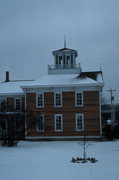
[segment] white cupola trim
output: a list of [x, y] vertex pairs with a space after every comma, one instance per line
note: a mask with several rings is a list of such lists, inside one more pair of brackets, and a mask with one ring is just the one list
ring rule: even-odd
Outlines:
[[77, 51], [72, 49], [66, 48], [66, 40], [64, 37], [64, 48], [62, 49], [57, 50], [52, 52], [52, 53], [54, 57], [54, 65], [48, 65], [48, 74], [76, 74], [81, 72], [81, 68], [80, 63], [78, 64], [76, 64], [76, 58], [78, 55]]

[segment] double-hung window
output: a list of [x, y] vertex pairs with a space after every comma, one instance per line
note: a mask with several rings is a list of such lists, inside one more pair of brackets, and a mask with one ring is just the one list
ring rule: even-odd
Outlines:
[[44, 94], [42, 92], [41, 94], [37, 94], [37, 107], [44, 107]]
[[62, 105], [62, 94], [60, 93], [55, 93], [54, 101], [55, 107], [61, 107]]
[[15, 101], [15, 108], [17, 111], [21, 110], [21, 99], [20, 98], [16, 98]]
[[83, 131], [84, 129], [84, 115], [82, 114], [76, 114], [76, 131]]
[[63, 123], [62, 114], [55, 114], [55, 131], [63, 131]]
[[81, 92], [76, 92], [75, 95], [75, 105], [78, 106], [83, 106], [83, 93]]
[[6, 99], [1, 99], [0, 101], [1, 111], [5, 111], [6, 109]]
[[39, 117], [38, 115], [37, 122], [37, 131], [42, 131], [43, 133], [44, 129], [44, 115], [40, 115]]

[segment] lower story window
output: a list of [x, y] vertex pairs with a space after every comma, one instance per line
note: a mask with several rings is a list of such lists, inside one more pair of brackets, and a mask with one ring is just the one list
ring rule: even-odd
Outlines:
[[82, 114], [76, 114], [76, 131], [83, 131], [84, 129], [84, 115]]
[[6, 100], [5, 99], [1, 99], [0, 102], [1, 111], [5, 111], [6, 109]]
[[40, 115], [39, 117], [38, 115], [37, 122], [37, 131], [44, 131], [44, 115]]
[[21, 99], [19, 98], [17, 98], [15, 102], [16, 104], [16, 110], [19, 110], [17, 111], [21, 110]]
[[62, 118], [62, 114], [56, 114], [55, 117], [55, 131], [63, 131], [63, 125]]

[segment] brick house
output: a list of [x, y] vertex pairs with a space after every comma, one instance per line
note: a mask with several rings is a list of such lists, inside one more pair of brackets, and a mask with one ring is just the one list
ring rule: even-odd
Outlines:
[[[1, 108], [3, 108], [7, 103], [7, 107], [12, 108], [8, 110], [13, 112], [13, 109], [17, 109], [19, 111], [24, 108], [26, 112], [32, 112], [32, 116], [25, 116], [25, 122], [30, 122], [33, 118], [37, 120], [36, 126], [32, 129], [30, 136], [28, 130], [26, 133], [26, 137], [35, 139], [48, 138], [54, 139], [61, 138], [80, 138], [84, 136], [91, 138], [100, 138], [102, 134], [101, 121], [101, 97], [102, 89], [104, 84], [103, 82], [102, 71], [82, 72], [81, 65], [76, 63], [76, 59], [78, 55], [77, 51], [75, 50], [64, 47], [64, 48], [52, 52], [54, 57], [54, 65], [48, 65], [48, 75], [42, 77], [38, 80], [32, 81], [10, 81], [8, 71], [6, 77], [6, 81], [0, 84], [0, 96]], [[27, 128], [27, 123], [25, 125]]]

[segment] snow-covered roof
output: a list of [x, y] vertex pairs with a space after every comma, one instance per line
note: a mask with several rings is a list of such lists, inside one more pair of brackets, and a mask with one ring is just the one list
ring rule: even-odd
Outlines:
[[0, 83], [0, 96], [7, 95], [24, 95], [24, 91], [23, 88], [30, 88], [55, 87], [63, 87], [80, 86], [93, 86], [97, 85], [102, 86], [103, 84], [102, 74], [99, 70], [98, 72], [83, 72], [79, 74], [66, 74], [48, 75], [44, 76], [39, 79], [34, 81], [35, 80], [22, 81], [24, 80], [18, 81], [12, 81]]
[[31, 82], [33, 81], [27, 80], [29, 81], [22, 80], [20, 81], [14, 81], [4, 82], [0, 83], [0, 95], [16, 95], [16, 94], [20, 95], [24, 94], [23, 90], [22, 90], [21, 86], [25, 86]]
[[28, 85], [24, 86], [20, 86], [23, 88], [28, 88], [35, 87], [33, 88], [42, 87], [59, 87], [64, 86], [62, 87], [71, 86], [76, 86], [93, 85], [102, 85], [103, 82], [102, 81], [101, 75], [99, 72], [96, 79], [95, 77], [95, 79], [87, 76], [82, 76], [82, 73], [81, 76], [77, 74], [63, 74], [49, 75], [42, 77], [39, 79], [33, 82]]

